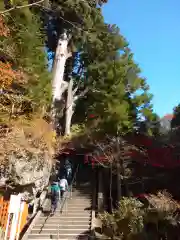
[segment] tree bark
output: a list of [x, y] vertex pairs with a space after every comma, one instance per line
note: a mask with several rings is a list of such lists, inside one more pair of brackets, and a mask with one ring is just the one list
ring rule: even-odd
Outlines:
[[55, 58], [54, 69], [53, 68], [54, 73], [52, 85], [52, 88], [53, 102], [58, 101], [60, 101], [62, 96], [62, 87], [64, 78], [64, 74], [66, 61], [69, 56], [68, 49], [68, 45], [70, 38], [70, 36], [68, 36], [67, 32], [64, 32], [60, 37], [57, 45]]
[[52, 90], [52, 110], [51, 115], [52, 113], [52, 119], [55, 130], [56, 128], [57, 122], [58, 104], [61, 100], [62, 99], [62, 95], [67, 88], [68, 84], [68, 83], [64, 81], [64, 75], [66, 63], [66, 60], [71, 56], [69, 52], [68, 51], [68, 44], [71, 37], [67, 32], [68, 31], [64, 31], [63, 34], [60, 35], [57, 46], [56, 51], [53, 67], [53, 71]]
[[[116, 160], [117, 176], [117, 201], [119, 202], [122, 196], [122, 188], [121, 173], [121, 164], [120, 160], [121, 162], [120, 156], [117, 156]], [[121, 143], [119, 141], [117, 136], [116, 145], [117, 145], [116, 148], [118, 153], [119, 153], [118, 155], [120, 155], [120, 150], [121, 152], [119, 144]]]
[[73, 81], [71, 78], [68, 85], [67, 99], [66, 104], [66, 109], [65, 118], [66, 116], [65, 123], [65, 135], [70, 135], [71, 131], [71, 122], [74, 110], [73, 111], [74, 103], [73, 88]]
[[104, 196], [103, 191], [104, 193], [103, 188], [103, 176], [102, 174], [103, 168], [100, 167], [98, 170], [99, 170], [98, 173], [98, 212], [101, 213], [103, 212], [104, 204], [104, 198], [103, 194]]
[[121, 174], [121, 168], [120, 163], [117, 159], [117, 166], [116, 164], [117, 170], [117, 201], [119, 202], [122, 196], [121, 181], [121, 177], [120, 172]]

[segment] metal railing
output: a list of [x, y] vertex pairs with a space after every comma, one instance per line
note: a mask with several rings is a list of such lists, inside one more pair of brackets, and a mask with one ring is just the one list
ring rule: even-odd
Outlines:
[[61, 203], [60, 210], [61, 213], [62, 211], [65, 206], [65, 211], [67, 214], [67, 199], [71, 198], [72, 199], [73, 184], [75, 183], [77, 175], [79, 168], [79, 163], [76, 169], [70, 185], [69, 187], [68, 185], [68, 190], [65, 192], [64, 197]]
[[[75, 172], [70, 185], [68, 188], [68, 189], [65, 193], [63, 200], [61, 203], [60, 209], [60, 213], [62, 213], [63, 208], [65, 208], [65, 213], [67, 213], [68, 208], [67, 203], [67, 199], [69, 198], [73, 199], [72, 198], [73, 184], [75, 183], [77, 175], [79, 169], [79, 165], [78, 165]], [[58, 227], [57, 240], [59, 239], [60, 230], [61, 224], [59, 224]]]

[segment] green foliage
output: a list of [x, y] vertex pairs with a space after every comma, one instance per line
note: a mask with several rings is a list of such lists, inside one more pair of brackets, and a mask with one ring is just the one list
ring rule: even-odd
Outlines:
[[145, 108], [145, 114], [146, 118], [145, 121], [140, 122], [139, 132], [140, 130], [140, 132], [150, 136], [152, 136], [156, 137], [161, 135], [161, 131], [160, 118], [157, 114], [152, 112], [152, 110], [147, 108], [146, 110]]
[[[86, 99], [80, 100], [78, 105], [81, 107], [86, 104], [86, 117], [89, 113], [93, 113], [96, 116], [95, 121], [99, 120], [99, 126], [96, 130], [104, 131], [110, 134], [115, 134], [118, 132], [123, 132], [132, 131], [133, 127], [136, 126], [139, 119], [139, 114], [144, 115], [149, 109], [149, 116], [151, 112], [149, 106], [152, 96], [147, 92], [148, 86], [143, 78], [139, 76], [140, 70], [138, 66], [133, 61], [132, 54], [127, 46], [127, 43], [123, 37], [118, 33], [118, 29], [113, 26], [113, 28], [106, 26], [108, 29], [103, 36], [100, 35], [98, 39], [101, 44], [100, 46], [93, 43], [88, 43], [87, 57], [85, 59], [85, 53], [82, 54], [83, 63], [87, 61], [86, 80], [86, 84], [91, 89]], [[91, 120], [86, 122], [90, 124], [94, 122]], [[139, 90], [142, 94], [137, 94]], [[122, 54], [117, 53], [121, 50]]]
[[[84, 1], [78, 0], [74, 1], [70, 0], [66, 1], [59, 0], [59, 1], [51, 0], [52, 6], [57, 16], [52, 18], [51, 22], [54, 29], [48, 32], [48, 45], [52, 51], [55, 51], [58, 38], [63, 31], [67, 31], [72, 36], [68, 47], [72, 54], [72, 58], [67, 61], [65, 75], [64, 79], [68, 82], [71, 75], [74, 82], [74, 88], [78, 87], [76, 95], [82, 95], [75, 104], [75, 113], [73, 117], [73, 123], [78, 124], [85, 123], [87, 127], [94, 126], [94, 120], [96, 123], [96, 132], [112, 134], [123, 133], [133, 130], [139, 120], [139, 115], [145, 116], [147, 111], [150, 116], [151, 112], [150, 102], [153, 96], [148, 92], [149, 88], [145, 79], [141, 77], [141, 71], [139, 67], [134, 61], [133, 54], [129, 48], [128, 43], [120, 32], [119, 28], [115, 25], [106, 24], [102, 15], [101, 10], [96, 1]], [[89, 114], [93, 114], [97, 117], [93, 120], [88, 118]], [[87, 87], [89, 91], [84, 95], [82, 94]], [[54, 30], [57, 33], [55, 38], [53, 34]]]
[[100, 216], [101, 219], [103, 224], [107, 227], [111, 229], [111, 232], [112, 236], [110, 237], [120, 237], [120, 239], [131, 239], [133, 234], [134, 235], [139, 234], [143, 231], [144, 225], [144, 220], [143, 218], [144, 212], [142, 208], [143, 204], [139, 201], [134, 198], [125, 198], [125, 197], [120, 201], [118, 209], [116, 210], [111, 214], [106, 213]]
[[27, 8], [22, 9], [17, 11], [13, 11], [9, 13], [6, 17], [6, 23], [10, 30], [10, 37], [6, 38], [3, 44], [3, 47], [8, 46], [13, 46], [13, 69], [21, 69], [24, 75], [23, 83], [21, 85], [21, 94], [30, 100], [34, 106], [34, 107], [39, 109], [41, 107], [50, 104], [51, 98], [51, 86], [50, 75], [47, 71], [47, 62], [44, 49], [45, 37], [41, 29], [42, 24], [38, 16], [34, 14]]
[[135, 198], [129, 198], [125, 197], [120, 200], [118, 208], [112, 214], [106, 213], [100, 215], [104, 228], [104, 233], [113, 239], [117, 239], [118, 238], [123, 240], [138, 239], [159, 239], [160, 235], [164, 239], [174, 239], [175, 235], [172, 234], [172, 226], [174, 226], [174, 231], [178, 230], [177, 223], [178, 219], [177, 215], [178, 203], [174, 201], [168, 193], [164, 192], [162, 193], [160, 192], [156, 195], [151, 195], [147, 196], [148, 203], [147, 207]]

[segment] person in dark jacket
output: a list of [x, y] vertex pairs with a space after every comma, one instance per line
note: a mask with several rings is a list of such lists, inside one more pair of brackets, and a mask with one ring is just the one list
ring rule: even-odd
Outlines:
[[66, 159], [65, 166], [67, 180], [69, 185], [72, 179], [72, 165], [69, 160], [70, 159]]
[[53, 181], [51, 185], [51, 214], [54, 214], [55, 210], [56, 212], [58, 202], [60, 199], [60, 187], [58, 182], [54, 181]]

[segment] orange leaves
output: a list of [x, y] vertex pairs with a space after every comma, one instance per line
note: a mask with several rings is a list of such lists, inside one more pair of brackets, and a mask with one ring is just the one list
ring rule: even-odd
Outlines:
[[[0, 89], [4, 89], [9, 87], [12, 83], [13, 79], [15, 78], [15, 74], [9, 63], [4, 63], [0, 61]], [[8, 37], [10, 33], [9, 29], [5, 24], [4, 20], [2, 16], [0, 16], [0, 37]]]
[[9, 63], [4, 63], [0, 61], [0, 89], [6, 89], [10, 87], [12, 83], [12, 82], [16, 77], [15, 71], [14, 71]]
[[0, 16], [0, 36], [8, 37], [10, 33], [10, 30], [9, 29], [5, 24], [4, 20], [2, 16]]
[[6, 89], [10, 88], [13, 81], [15, 80], [20, 84], [24, 84], [27, 80], [27, 79], [24, 74], [23, 71], [19, 70], [13, 70], [11, 64], [9, 63], [4, 63], [0, 61], [0, 89]]

